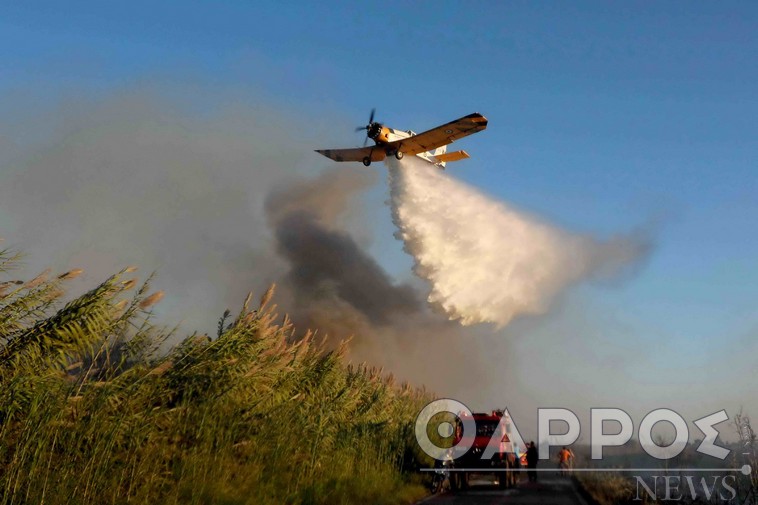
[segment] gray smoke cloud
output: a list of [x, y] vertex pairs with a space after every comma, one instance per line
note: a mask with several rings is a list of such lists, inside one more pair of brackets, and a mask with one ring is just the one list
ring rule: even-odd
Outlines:
[[[304, 124], [273, 107], [249, 100], [209, 103], [207, 96], [177, 100], [157, 89], [133, 89], [99, 99], [68, 98], [28, 118], [17, 107], [14, 115], [4, 115], [2, 130], [7, 141], [17, 147], [7, 155], [0, 154], [0, 234], [6, 238], [6, 243], [27, 252], [29, 269], [85, 267], [87, 273], [80, 286], [89, 286], [127, 264], [137, 264], [145, 274], [157, 270], [159, 285], [170, 294], [157, 310], [167, 321], [184, 320], [184, 327], [211, 330], [217, 313], [238, 304], [247, 291], [274, 281], [282, 267], [270, 249], [271, 241], [263, 210], [264, 197], [273, 186], [303, 169], [303, 160], [312, 155], [297, 138], [310, 138]], [[39, 123], [46, 133], [30, 144], [24, 133], [33, 130], [31, 123]]]
[[297, 315], [310, 312], [315, 305], [323, 305], [324, 301], [345, 304], [365, 317], [372, 325], [387, 325], [395, 315], [415, 313], [421, 309], [421, 302], [413, 288], [406, 284], [396, 284], [373, 258], [369, 257], [349, 234], [338, 228], [338, 219], [348, 209], [349, 199], [375, 180], [366, 172], [359, 172], [347, 167], [328, 171], [318, 179], [303, 181], [271, 194], [266, 206], [270, 224], [273, 228], [278, 253], [292, 266], [283, 280], [293, 293]]
[[156, 307], [158, 321], [173, 325], [181, 320], [181, 335], [194, 330], [212, 332], [223, 309], [238, 307], [248, 291], [263, 292], [272, 281], [278, 284], [276, 300], [282, 313], [289, 313], [301, 329], [314, 328], [334, 342], [352, 336], [351, 358], [384, 367], [402, 378], [440, 390], [463, 393], [469, 379], [454, 380], [437, 372], [449, 361], [449, 352], [458, 353], [472, 378], [483, 377], [476, 353], [467, 352], [460, 327], [431, 313], [414, 285], [395, 282], [364, 249], [369, 222], [356, 198], [382, 180], [376, 173], [345, 165], [336, 167], [314, 154], [311, 147], [330, 143], [329, 138], [313, 138], [332, 120], [296, 116], [247, 96], [245, 100], [210, 100], [204, 94], [179, 100], [158, 88], [139, 88], [98, 98], [72, 97], [27, 115], [19, 104], [0, 104], [2, 141], [7, 148], [0, 155], [0, 234], [7, 244], [27, 253], [27, 270], [86, 268], [77, 289], [84, 290], [126, 265], [139, 265], [143, 276], [157, 270], [156, 287], [166, 291], [166, 299]]
[[[300, 329], [313, 328], [334, 341], [353, 336], [349, 358], [381, 366], [401, 378], [443, 394], [477, 401], [492, 408], [504, 397], [514, 402], [523, 400], [521, 378], [514, 373], [519, 362], [532, 350], [520, 343], [517, 354], [509, 350], [514, 339], [532, 331], [526, 323], [517, 324], [501, 334], [485, 324], [465, 328], [431, 311], [426, 301], [429, 286], [413, 278], [398, 282], [366, 250], [374, 215], [365, 215], [359, 198], [382, 179], [374, 172], [350, 165], [334, 165], [312, 153], [312, 148], [344, 140], [326, 138], [334, 119], [293, 114], [253, 97], [213, 99], [202, 93], [178, 99], [171, 93], [151, 88], [131, 90], [99, 98], [70, 98], [28, 116], [20, 105], [0, 104], [0, 137], [5, 148], [0, 154], [0, 232], [7, 244], [28, 252], [29, 269], [85, 267], [82, 290], [129, 263], [141, 266], [143, 273], [158, 271], [156, 285], [168, 294], [157, 309], [159, 320], [171, 325], [182, 320], [180, 335], [195, 330], [212, 332], [223, 309], [237, 307], [248, 291], [263, 292], [272, 281], [280, 284], [276, 299], [282, 311], [290, 313]], [[389, 221], [389, 208], [374, 209]]]
[[[649, 234], [625, 235], [591, 244], [580, 256], [559, 257], [548, 270], [517, 267], [519, 281], [531, 279], [526, 273], [545, 272], [536, 287], [531, 310], [516, 314], [501, 331], [494, 328], [498, 316], [476, 318], [493, 322], [465, 327], [430, 309], [428, 298], [434, 288], [462, 314], [483, 308], [454, 298], [456, 269], [435, 272], [436, 265], [457, 265], [440, 259], [428, 245], [435, 235], [416, 223], [421, 213], [402, 214], [420, 199], [407, 199], [394, 209], [409, 252], [423, 255], [425, 279], [391, 276], [370, 250], [370, 239], [390, 241], [390, 207], [367, 208], [366, 192], [375, 191], [386, 175], [384, 166], [336, 165], [312, 152], [317, 147], [341, 145], [354, 123], [331, 117], [314, 117], [254, 96], [232, 95], [216, 89], [142, 86], [102, 96], [72, 96], [47, 105], [31, 94], [0, 99], [0, 234], [3, 244], [27, 252], [28, 275], [46, 269], [86, 268], [78, 289], [85, 290], [127, 264], [139, 265], [142, 277], [157, 270], [156, 287], [166, 291], [166, 298], [157, 307], [157, 320], [172, 325], [181, 321], [180, 337], [194, 330], [213, 332], [222, 310], [238, 307], [249, 290], [260, 294], [274, 281], [280, 285], [275, 299], [282, 313], [290, 313], [301, 331], [313, 327], [333, 342], [352, 336], [350, 359], [371, 363], [438, 394], [460, 399], [476, 410], [509, 406], [525, 436], [533, 438], [537, 406], [565, 406], [585, 415], [592, 406], [619, 406], [637, 418], [660, 405], [690, 406], [689, 420], [726, 407], [735, 411], [754, 388], [754, 381], [741, 375], [750, 368], [750, 351], [725, 363], [711, 358], [720, 355], [721, 334], [710, 351], [684, 352], [677, 342], [666, 342], [666, 335], [629, 319], [621, 307], [571, 287], [584, 280], [606, 283], [607, 276], [633, 272], [649, 254]], [[450, 219], [465, 210], [477, 218], [460, 238], [494, 235], [528, 238], [536, 232], [525, 227], [537, 221], [547, 242], [573, 234], [496, 201], [484, 204], [509, 208], [512, 226], [490, 226], [498, 211], [476, 212], [480, 198], [467, 190], [457, 210], [444, 210], [451, 201], [432, 200], [439, 215]], [[418, 197], [438, 183], [438, 195], [449, 196], [457, 168], [449, 167], [450, 179], [432, 171], [419, 185], [395, 187]], [[575, 272], [564, 281], [551, 282], [550, 272]], [[517, 254], [525, 251], [521, 239], [512, 241]], [[376, 235], [377, 222], [386, 225], [387, 234]], [[551, 248], [534, 254], [555, 259]], [[442, 222], [440, 237], [454, 222]], [[490, 250], [493, 263], [500, 257]]]
[[[288, 264], [288, 271], [280, 277], [278, 300], [291, 311], [294, 322], [303, 331], [307, 328], [316, 330], [333, 345], [346, 338], [352, 337], [349, 353], [352, 360], [380, 366], [404, 379], [449, 391], [451, 386], [460, 393], [473, 381], [483, 380], [487, 373], [478, 362], [478, 353], [465, 352], [470, 343], [463, 336], [476, 334], [431, 312], [424, 301], [419, 287], [407, 282], [395, 282], [345, 228], [345, 221], [356, 209], [356, 197], [362, 195], [377, 179], [373, 173], [343, 165], [325, 171], [318, 177], [291, 181], [271, 193], [267, 199], [266, 210], [279, 256]], [[456, 368], [449, 367], [452, 356], [456, 356]]]

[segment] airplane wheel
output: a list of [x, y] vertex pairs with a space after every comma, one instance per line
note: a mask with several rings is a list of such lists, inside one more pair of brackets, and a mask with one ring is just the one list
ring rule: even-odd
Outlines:
[[368, 157], [364, 157], [362, 161], [365, 167], [366, 166], [370, 166], [371, 163], [371, 159]]
[[400, 151], [396, 151], [395, 153], [395, 157], [399, 160], [403, 158], [404, 154], [404, 153]]

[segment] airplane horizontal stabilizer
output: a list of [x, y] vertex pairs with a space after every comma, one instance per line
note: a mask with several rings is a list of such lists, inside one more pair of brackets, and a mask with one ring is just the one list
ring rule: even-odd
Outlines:
[[435, 155], [435, 158], [440, 162], [452, 162], [462, 160], [470, 157], [468, 153], [463, 150], [458, 150], [460, 151], [448, 152], [443, 154]]

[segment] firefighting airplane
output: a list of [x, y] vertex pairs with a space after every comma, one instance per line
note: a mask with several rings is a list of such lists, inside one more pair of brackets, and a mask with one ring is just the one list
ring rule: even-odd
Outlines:
[[[319, 153], [335, 161], [342, 162], [353, 162], [362, 161], [365, 166], [369, 166], [373, 161], [382, 161], [388, 156], [394, 156], [399, 160], [405, 155], [415, 155], [443, 169], [447, 163], [470, 157], [465, 151], [446, 152], [447, 145], [459, 139], [486, 129], [488, 121], [485, 117], [478, 113], [473, 113], [461, 118], [419, 134], [410, 130], [406, 131], [396, 130], [378, 122], [374, 122], [375, 108], [370, 113], [369, 123], [364, 127], [357, 127], [356, 131], [365, 130], [367, 136], [363, 147], [358, 148], [315, 150]], [[375, 146], [365, 146], [369, 139], [374, 140]]]

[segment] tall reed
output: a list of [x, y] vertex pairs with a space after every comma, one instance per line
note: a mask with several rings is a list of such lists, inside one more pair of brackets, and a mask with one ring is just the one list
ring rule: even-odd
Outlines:
[[297, 339], [288, 319], [278, 319], [270, 290], [254, 309], [249, 296], [236, 316], [225, 312], [213, 337], [194, 333], [167, 351], [158, 352], [173, 333], [152, 325], [149, 309], [163, 294], [150, 292], [149, 281], [131, 294], [136, 285], [131, 268], [123, 270], [84, 295], [62, 304], [65, 283], [82, 271], [42, 275], [25, 283], [10, 276], [19, 257], [0, 250], [0, 498], [7, 504], [236, 503], [338, 504], [343, 503], [405, 503], [424, 493], [410, 471], [415, 463], [412, 422], [430, 394], [406, 385], [397, 385], [373, 367], [345, 365], [345, 345], [329, 350], [311, 334]]

